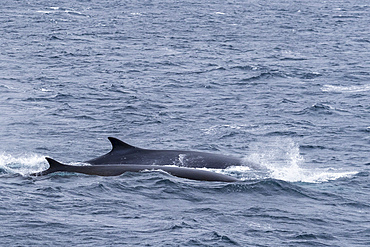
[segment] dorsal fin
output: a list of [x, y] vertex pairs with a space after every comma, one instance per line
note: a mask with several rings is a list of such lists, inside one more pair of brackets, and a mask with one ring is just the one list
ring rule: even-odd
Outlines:
[[45, 175], [51, 173], [59, 171], [63, 171], [63, 169], [67, 166], [51, 158], [47, 157], [45, 157], [45, 158], [49, 164], [50, 167], [45, 171], [41, 172], [41, 175]]
[[112, 145], [112, 151], [119, 150], [135, 149], [139, 149], [137, 147], [130, 145], [116, 138], [112, 137], [108, 137], [108, 138]]

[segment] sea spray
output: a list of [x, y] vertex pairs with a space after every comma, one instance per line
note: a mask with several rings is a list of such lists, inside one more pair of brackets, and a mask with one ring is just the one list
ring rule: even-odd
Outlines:
[[300, 154], [299, 145], [290, 138], [278, 138], [262, 143], [259, 142], [251, 144], [250, 148], [251, 150], [250, 154], [244, 159], [261, 165], [261, 170], [266, 169], [266, 173], [269, 178], [277, 179], [289, 182], [298, 182], [317, 183], [326, 182], [330, 180], [335, 180], [344, 177], [348, 177], [357, 173], [357, 171], [346, 171], [333, 168], [318, 168], [313, 165], [305, 163], [304, 157]]
[[17, 155], [8, 153], [0, 153], [0, 169], [3, 173], [14, 174], [19, 174], [23, 176], [28, 174], [46, 169], [48, 167], [47, 163], [42, 155], [36, 154], [21, 154]]

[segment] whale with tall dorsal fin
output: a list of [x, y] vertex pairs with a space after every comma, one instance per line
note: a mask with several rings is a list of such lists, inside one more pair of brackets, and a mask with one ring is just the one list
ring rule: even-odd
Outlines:
[[231, 166], [236, 166], [245, 165], [251, 167], [256, 167], [256, 164], [243, 162], [243, 160], [238, 158], [224, 155], [204, 152], [175, 150], [159, 150], [145, 149], [133, 146], [113, 137], [108, 137], [108, 138], [112, 145], [112, 150], [108, 153], [99, 157], [84, 162], [93, 165], [131, 164], [146, 165], [175, 165], [180, 167], [199, 168], [203, 168], [224, 169]]

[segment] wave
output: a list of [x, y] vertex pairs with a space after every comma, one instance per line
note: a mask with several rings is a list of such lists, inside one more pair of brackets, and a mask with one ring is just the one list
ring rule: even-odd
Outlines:
[[52, 14], [65, 13], [69, 15], [78, 16], [89, 17], [89, 15], [83, 13], [72, 9], [59, 7], [49, 7], [42, 10], [37, 10], [36, 13], [47, 14]]

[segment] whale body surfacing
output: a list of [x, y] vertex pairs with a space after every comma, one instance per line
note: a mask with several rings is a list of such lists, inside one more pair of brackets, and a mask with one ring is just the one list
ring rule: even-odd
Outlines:
[[238, 166], [245, 165], [251, 167], [256, 167], [254, 163], [246, 164], [241, 159], [225, 155], [194, 151], [172, 150], [159, 150], [145, 149], [133, 146], [113, 137], [107, 137], [112, 145], [112, 150], [106, 154], [84, 162], [90, 164], [87, 166], [82, 166], [66, 165], [58, 162], [50, 158], [46, 158], [50, 166], [49, 169], [31, 175], [44, 175], [56, 172], [71, 172], [104, 176], [115, 176], [123, 174], [125, 172], [139, 172], [147, 170], [161, 170], [178, 177], [196, 180], [209, 181], [235, 182], [240, 180], [230, 176], [206, 170], [194, 169], [197, 168], [223, 169], [232, 166]]
[[175, 165], [181, 167], [203, 168], [224, 169], [231, 166], [238, 166], [243, 165], [242, 160], [237, 158], [219, 154], [193, 151], [171, 150], [157, 150], [145, 149], [133, 146], [113, 137], [108, 137], [108, 138], [112, 145], [112, 150], [108, 153], [96, 158], [84, 162], [93, 165], [129, 164], [154, 165]]
[[56, 172], [66, 172], [79, 173], [91, 175], [108, 176], [117, 176], [122, 174], [126, 172], [140, 172], [148, 170], [159, 170], [164, 171], [174, 176], [193, 180], [208, 181], [233, 182], [240, 181], [233, 177], [209, 171], [202, 170], [190, 168], [171, 166], [147, 165], [133, 165], [129, 164], [119, 165], [96, 165], [82, 166], [66, 165], [59, 162], [50, 158], [46, 157], [50, 167], [46, 170], [38, 173], [30, 174], [36, 176], [47, 175]]

